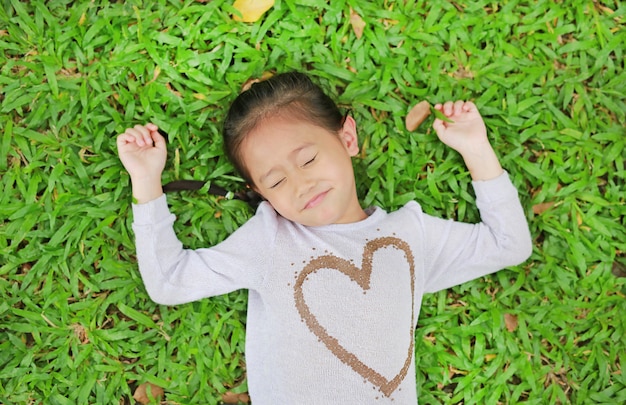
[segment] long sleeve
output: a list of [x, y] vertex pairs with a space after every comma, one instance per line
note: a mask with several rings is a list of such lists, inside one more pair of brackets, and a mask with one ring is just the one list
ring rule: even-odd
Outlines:
[[360, 222], [313, 227], [306, 227], [280, 217], [267, 203], [262, 203], [255, 216], [221, 243], [208, 249], [185, 250], [173, 231], [174, 216], [169, 212], [164, 198], [133, 208], [139, 267], [148, 292], [154, 301], [166, 304], [182, 303], [243, 288], [250, 289], [246, 330], [246, 360], [249, 390], [255, 404], [296, 403], [300, 404], [341, 403], [416, 404], [414, 353], [414, 334], [423, 293], [447, 288], [523, 261], [529, 255], [531, 243], [527, 225], [516, 191], [506, 174], [494, 180], [474, 184], [483, 221], [477, 225], [443, 220], [424, 214], [418, 203], [413, 202], [390, 214], [377, 207], [368, 211], [368, 217]]
[[520, 264], [528, 258], [532, 251], [532, 242], [526, 218], [516, 190], [506, 172], [494, 180], [473, 182], [476, 198], [476, 203], [481, 216], [481, 222], [477, 224], [461, 223], [422, 215], [424, 238], [427, 243], [425, 250], [425, 292], [433, 292], [448, 288], [489, 274], [509, 266]]
[[273, 227], [270, 215], [256, 215], [228, 238], [219, 244], [209, 248], [193, 250], [185, 249], [175, 234], [173, 227], [175, 216], [169, 212], [165, 195], [158, 199], [145, 204], [133, 205], [133, 228], [135, 235], [139, 269], [147, 291], [153, 301], [163, 304], [171, 305], [189, 302], [208, 297], [227, 293], [242, 288], [253, 289], [261, 283], [268, 267], [267, 249], [273, 242]]

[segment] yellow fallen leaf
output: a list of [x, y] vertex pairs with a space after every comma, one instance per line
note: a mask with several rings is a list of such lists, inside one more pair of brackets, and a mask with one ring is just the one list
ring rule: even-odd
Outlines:
[[250, 22], [254, 22], [260, 19], [262, 15], [274, 5], [274, 0], [236, 0], [232, 6], [241, 13], [241, 17], [237, 15], [233, 15], [233, 19], [237, 21]]
[[450, 365], [448, 366], [449, 372], [449, 378], [452, 378], [457, 375], [467, 375], [469, 372], [465, 370], [460, 370]]
[[352, 26], [354, 32], [357, 38], [359, 39], [361, 38], [363, 34], [364, 28], [366, 24], [359, 14], [357, 13], [352, 9], [350, 9], [350, 22]]
[[486, 354], [485, 357], [485, 361], [488, 362], [489, 362], [495, 359], [496, 357], [497, 359], [497, 355], [495, 354]]

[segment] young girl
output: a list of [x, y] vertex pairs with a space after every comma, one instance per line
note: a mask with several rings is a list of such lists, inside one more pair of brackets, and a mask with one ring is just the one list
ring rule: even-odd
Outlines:
[[474, 104], [456, 100], [435, 107], [454, 122], [450, 123], [435, 119], [433, 126], [440, 140], [461, 154], [471, 174], [482, 221], [478, 224], [459, 223], [426, 215], [415, 201], [390, 214], [379, 207], [361, 208], [357, 195], [351, 159], [358, 151], [356, 123], [352, 117], [342, 115], [333, 101], [303, 73], [286, 73], [256, 84], [238, 96], [229, 110], [224, 126], [224, 141], [228, 156], [249, 185], [264, 198], [255, 215], [222, 243], [205, 249], [185, 250], [173, 231], [174, 216], [169, 212], [160, 182], [166, 159], [166, 143], [153, 123], [128, 129], [117, 138], [120, 158], [130, 175], [135, 203], [133, 208], [138, 264], [148, 293], [155, 302], [168, 305], [181, 304], [245, 288], [249, 289], [246, 352], [249, 391], [254, 404], [417, 404], [414, 357], [414, 334], [423, 294], [445, 289], [526, 260], [532, 249], [527, 223], [516, 192], [487, 139], [485, 125]]

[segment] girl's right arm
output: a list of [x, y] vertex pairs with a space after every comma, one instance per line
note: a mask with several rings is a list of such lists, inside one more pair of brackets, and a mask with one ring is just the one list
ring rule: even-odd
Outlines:
[[165, 165], [167, 152], [165, 139], [160, 134], [156, 125], [149, 123], [144, 126], [138, 125], [127, 129], [117, 137], [117, 144], [119, 157], [131, 178], [133, 196], [139, 205], [156, 199], [162, 195], [161, 175]]
[[132, 205], [134, 230], [138, 265], [145, 287], [152, 300], [158, 303], [172, 305], [193, 301], [205, 297], [223, 294], [241, 288], [254, 288], [260, 284], [264, 276], [266, 250], [273, 244], [271, 236], [276, 227], [272, 215], [255, 216], [223, 242], [210, 248], [193, 250], [185, 249], [174, 232], [173, 225], [175, 218], [170, 212], [162, 190], [161, 177], [166, 161], [166, 140], [159, 134], [157, 126], [149, 123], [144, 126], [139, 125], [128, 129], [117, 137], [117, 142], [119, 157], [131, 177], [132, 191], [136, 203]]
[[144, 204], [133, 204], [133, 225], [138, 267], [147, 292], [154, 302], [167, 305], [175, 305], [224, 294], [240, 289], [258, 290], [269, 268], [270, 252], [273, 248], [276, 229], [276, 215], [271, 215], [274, 210], [262, 210], [263, 214], [254, 216], [223, 241], [208, 248], [194, 249], [185, 249], [175, 233], [173, 226], [176, 218], [169, 210], [164, 195], [157, 199]]

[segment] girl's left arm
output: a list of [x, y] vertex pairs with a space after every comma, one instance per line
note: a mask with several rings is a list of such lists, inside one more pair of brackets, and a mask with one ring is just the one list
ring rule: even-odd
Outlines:
[[503, 169], [488, 139], [485, 124], [475, 105], [471, 102], [460, 101], [448, 102], [434, 106], [453, 122], [435, 119], [433, 127], [441, 141], [461, 154], [471, 175], [476, 196], [476, 203], [481, 215], [481, 222], [477, 224], [462, 223], [425, 216], [422, 219], [430, 243], [426, 253], [427, 259], [427, 290], [432, 292], [450, 287], [523, 262], [529, 257], [532, 251], [532, 242], [525, 214], [516, 190], [507, 174]]
[[476, 203], [481, 215], [481, 222], [476, 224], [456, 222], [422, 214], [420, 219], [424, 235], [425, 292], [433, 292], [448, 288], [524, 262], [532, 253], [532, 241], [524, 211], [518, 197], [517, 191], [509, 179], [508, 173], [504, 172], [499, 176], [487, 181], [473, 181], [476, 198]]

